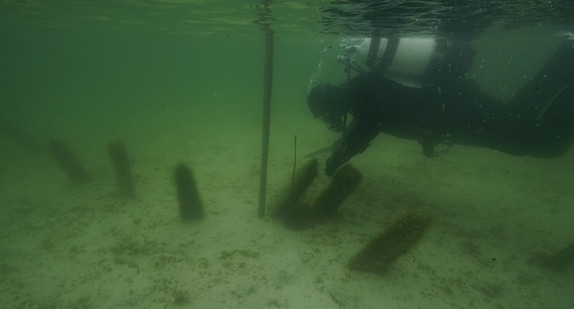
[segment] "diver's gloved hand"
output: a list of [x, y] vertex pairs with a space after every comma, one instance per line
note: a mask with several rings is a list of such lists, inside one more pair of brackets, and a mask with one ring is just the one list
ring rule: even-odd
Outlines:
[[332, 156], [328, 158], [328, 159], [326, 163], [325, 174], [328, 176], [333, 176], [335, 170], [346, 161], [342, 159], [342, 155], [344, 152], [344, 139], [338, 139], [332, 146]]
[[347, 161], [345, 160], [344, 160], [335, 154], [328, 159], [326, 163], [325, 174], [330, 177], [333, 176], [337, 168]]
[[330, 177], [334, 175], [335, 170], [337, 169], [338, 165], [334, 163], [333, 157], [330, 157], [327, 161], [326, 163], [325, 174]]

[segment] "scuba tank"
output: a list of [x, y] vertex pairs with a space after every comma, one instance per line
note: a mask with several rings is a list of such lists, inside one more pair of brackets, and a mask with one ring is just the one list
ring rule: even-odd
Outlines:
[[380, 72], [385, 77], [410, 87], [420, 87], [432, 84], [432, 80], [428, 78], [427, 73], [432, 66], [444, 58], [447, 41], [430, 37], [380, 38], [375, 36], [372, 38], [366, 38], [358, 40], [344, 40], [342, 46], [343, 50], [342, 54], [338, 56], [339, 61], [345, 64], [350, 68], [362, 73], [367, 70]]

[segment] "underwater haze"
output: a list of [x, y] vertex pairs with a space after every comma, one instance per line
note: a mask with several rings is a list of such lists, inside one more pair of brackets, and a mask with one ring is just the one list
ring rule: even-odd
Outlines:
[[[574, 151], [553, 159], [514, 156], [490, 149], [458, 145], [434, 159], [424, 158], [419, 143], [380, 133], [366, 151], [349, 161], [362, 177], [358, 186], [352, 188], [333, 216], [319, 220], [306, 218], [295, 227], [276, 216], [279, 207], [294, 190], [295, 172], [313, 161], [306, 154], [316, 153], [319, 175], [291, 207], [311, 205], [333, 181], [323, 171], [330, 152], [320, 152], [340, 138], [310, 112], [305, 101], [310, 88], [321, 83], [344, 83], [347, 77], [341, 58], [348, 43], [377, 34], [382, 37], [435, 38], [468, 42], [475, 52], [471, 67], [463, 78], [476, 81], [486, 93], [506, 104], [533, 79], [562, 44], [574, 45], [574, 5], [569, 1], [366, 1], [290, 1], [158, 0], [78, 1], [0, 0], [0, 308], [537, 308], [574, 308], [574, 178]], [[373, 239], [388, 239], [402, 218], [415, 212], [433, 220], [416, 243], [407, 236], [391, 240], [406, 246], [384, 272], [351, 270], [350, 260]], [[269, 151], [265, 196], [266, 214], [258, 217], [262, 176], [262, 138], [266, 47], [266, 34], [274, 36]], [[190, 185], [195, 189], [203, 209], [203, 219], [184, 220], [180, 207]], [[191, 185], [174, 175], [183, 163], [191, 172]]]

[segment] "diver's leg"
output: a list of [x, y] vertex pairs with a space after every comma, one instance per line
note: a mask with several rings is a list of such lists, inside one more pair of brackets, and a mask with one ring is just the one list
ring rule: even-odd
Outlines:
[[554, 104], [563, 102], [568, 95], [568, 91], [571, 91], [574, 86], [574, 41], [565, 41], [558, 49], [552, 58], [548, 60], [539, 73], [525, 86], [520, 90], [508, 104], [510, 109], [517, 118], [542, 120], [548, 110], [552, 109]]
[[546, 110], [541, 118], [539, 123], [540, 129], [543, 133], [548, 154], [554, 153], [556, 155], [560, 155], [566, 152], [571, 146], [574, 141], [574, 84], [572, 81], [568, 84], [564, 85], [560, 92]]
[[574, 41], [565, 41], [550, 60], [544, 66], [537, 76], [524, 87], [509, 103], [511, 118], [521, 123], [530, 133], [526, 142], [529, 146], [528, 154], [536, 157], [551, 158], [564, 154], [570, 147], [574, 139]]

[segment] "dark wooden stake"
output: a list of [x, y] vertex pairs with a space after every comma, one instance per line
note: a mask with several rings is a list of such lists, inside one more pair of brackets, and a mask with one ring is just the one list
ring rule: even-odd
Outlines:
[[52, 153], [58, 164], [66, 174], [72, 183], [79, 184], [87, 182], [90, 178], [87, 171], [77, 158], [73, 155], [69, 148], [61, 141], [53, 139], [49, 142]]
[[327, 216], [335, 214], [338, 208], [351, 193], [353, 192], [360, 182], [362, 178], [362, 174], [350, 164], [347, 164], [337, 170], [327, 188], [325, 188], [315, 201], [314, 204], [314, 209], [320, 214]]
[[177, 188], [180, 207], [180, 214], [182, 221], [189, 221], [201, 219], [203, 216], [203, 206], [191, 171], [184, 163], [180, 163], [176, 169], [175, 174], [175, 180]]
[[131, 168], [127, 153], [124, 144], [120, 141], [108, 143], [107, 151], [109, 156], [111, 160], [115, 171], [120, 193], [123, 198], [130, 199], [135, 197], [134, 186]]

